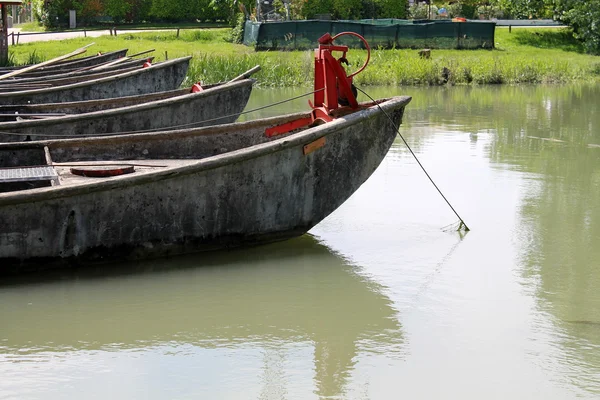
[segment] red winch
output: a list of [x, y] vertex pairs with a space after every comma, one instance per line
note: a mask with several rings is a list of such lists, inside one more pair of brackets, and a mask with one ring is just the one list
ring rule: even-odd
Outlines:
[[[329, 122], [333, 120], [332, 112], [340, 107], [358, 108], [358, 103], [356, 99], [356, 89], [352, 84], [353, 77], [364, 70], [370, 59], [370, 48], [366, 40], [359, 34], [352, 32], [342, 32], [332, 37], [328, 32], [318, 39], [319, 47], [315, 51], [315, 63], [314, 102], [308, 102], [312, 109], [310, 117], [297, 120], [267, 129], [264, 134], [269, 137], [286, 133], [296, 129], [308, 126], [318, 121]], [[348, 76], [342, 64], [348, 65], [346, 55], [349, 50], [348, 46], [332, 44], [335, 40], [344, 35], [355, 36], [361, 40], [367, 51], [367, 58], [362, 67]], [[332, 54], [334, 52], [342, 52], [342, 56], [336, 59]]]

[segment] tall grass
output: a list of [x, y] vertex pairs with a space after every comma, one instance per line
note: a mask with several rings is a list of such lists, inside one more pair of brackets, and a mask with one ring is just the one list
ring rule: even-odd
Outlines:
[[185, 85], [199, 81], [208, 82], [220, 82], [229, 80], [247, 71], [257, 65], [261, 65], [261, 71], [256, 74], [259, 85], [272, 87], [277, 86], [285, 87], [294, 86], [305, 86], [311, 83], [313, 79], [313, 61], [309, 53], [283, 53], [279, 58], [275, 58], [269, 53], [254, 53], [242, 55], [216, 55], [204, 53], [194, 57], [190, 65]]
[[[512, 33], [499, 27], [496, 31], [496, 50], [431, 50], [431, 59], [420, 59], [417, 50], [373, 50], [369, 67], [355, 78], [358, 85], [465, 85], [488, 84], [557, 83], [583, 80], [600, 79], [600, 64], [598, 57], [583, 54], [578, 43], [564, 29], [512, 29]], [[208, 30], [181, 30], [178, 38], [175, 31], [123, 33], [116, 36], [106, 36], [98, 38], [81, 38], [56, 42], [42, 42], [10, 46], [13, 63], [21, 64], [34, 62], [34, 56], [49, 59], [68, 52], [94, 41], [96, 45], [91, 51], [106, 51], [127, 48], [133, 53], [155, 48], [156, 61], [162, 60], [167, 52], [169, 58], [193, 55], [186, 84], [198, 81], [209, 83], [228, 80], [241, 74], [256, 65], [261, 65], [262, 70], [255, 75], [259, 85], [266, 87], [312, 86], [313, 82], [313, 51], [272, 52], [255, 52], [252, 48], [230, 42], [230, 29], [212, 29]], [[350, 50], [348, 57], [350, 64], [348, 71], [354, 71], [362, 65], [367, 52], [363, 50]]]

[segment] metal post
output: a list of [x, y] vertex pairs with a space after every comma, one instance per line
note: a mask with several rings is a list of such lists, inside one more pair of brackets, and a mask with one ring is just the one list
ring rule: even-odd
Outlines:
[[176, 37], [179, 38], [180, 32], [180, 28], [177, 28], [177, 32]]

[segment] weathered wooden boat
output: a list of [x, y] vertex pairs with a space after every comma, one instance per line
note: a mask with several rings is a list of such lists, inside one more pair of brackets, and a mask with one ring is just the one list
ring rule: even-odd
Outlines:
[[[347, 76], [343, 68], [347, 47], [332, 45], [336, 37], [322, 36], [315, 60], [315, 93], [311, 111], [253, 121], [190, 129], [96, 137], [0, 144], [0, 275], [72, 265], [155, 257], [274, 241], [302, 235], [336, 209], [368, 179], [382, 161], [393, 142], [410, 97], [398, 97], [361, 104], [357, 103], [351, 78], [357, 73]], [[334, 59], [331, 51], [343, 51], [342, 57]]]
[[[31, 74], [35, 72], [53, 73], [59, 70], [66, 71], [70, 71], [98, 65], [107, 62], [126, 56], [128, 49], [120, 50], [92, 55], [75, 59], [67, 59], [48, 66], [42, 67], [33, 71], [24, 74]], [[35, 65], [34, 63], [29, 65], [25, 65], [10, 67], [6, 67], [0, 68], [0, 74], [14, 71]]]
[[191, 57], [184, 57], [158, 63], [146, 68], [136, 68], [135, 70], [121, 73], [115, 73], [111, 76], [64, 85], [47, 88], [6, 92], [0, 92], [0, 105], [52, 103], [80, 101], [136, 95], [177, 89], [185, 78]]
[[[9, 274], [61, 266], [162, 256], [280, 240], [303, 234], [340, 206], [376, 169], [392, 144], [409, 97], [398, 97], [372, 104], [362, 104], [355, 109], [341, 108], [331, 112], [332, 121], [311, 127], [298, 125], [311, 118], [311, 112], [197, 129], [94, 138], [0, 144], [0, 273]], [[291, 125], [294, 131], [280, 133]]]
[[93, 136], [123, 132], [134, 132], [147, 130], [168, 129], [175, 127], [206, 126], [234, 122], [246, 106], [252, 90], [253, 80], [245, 79], [239, 81], [205, 86], [202, 91], [195, 92], [190, 88], [133, 96], [80, 102], [11, 106], [0, 106], [0, 119], [17, 118], [22, 120], [11, 122], [0, 122], [0, 142]]
[[28, 86], [43, 85], [52, 86], [68, 84], [88, 79], [94, 79], [102, 76], [98, 74], [125, 72], [152, 62], [153, 58], [145, 59], [133, 59], [109, 66], [100, 70], [86, 70], [78, 71], [58, 72], [54, 74], [46, 73], [42, 73], [38, 76], [20, 76], [4, 80], [0, 80], [0, 91], [5, 90], [5, 87], [30, 85]]
[[12, 79], [0, 81], [0, 93], [13, 92], [27, 90], [31, 90], [62, 86], [88, 81], [94, 80], [140, 69], [149, 64], [148, 60], [135, 60], [122, 64], [116, 65], [113, 67], [97, 71], [88, 71], [76, 72], [54, 75], [50, 75], [43, 77]]

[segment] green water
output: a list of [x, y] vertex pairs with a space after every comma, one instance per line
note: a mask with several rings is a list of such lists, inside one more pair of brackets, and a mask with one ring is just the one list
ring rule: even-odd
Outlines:
[[[339, 209], [304, 237], [263, 247], [10, 280], [0, 283], [0, 399], [199, 399], [567, 399], [600, 397], [600, 116], [600, 86], [566, 86], [442, 88], [364, 88], [371, 96], [413, 95], [400, 131], [472, 231], [464, 236], [441, 228], [458, 220], [428, 182], [399, 138], [376, 173]], [[304, 90], [264, 91], [254, 91], [249, 109], [300, 94]], [[252, 118], [306, 109], [305, 98], [248, 116]]]

